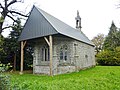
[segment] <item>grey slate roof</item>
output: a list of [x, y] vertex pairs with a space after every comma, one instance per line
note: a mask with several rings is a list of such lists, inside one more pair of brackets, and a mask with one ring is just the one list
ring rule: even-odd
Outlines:
[[72, 38], [88, 44], [93, 45], [93, 43], [80, 31], [68, 25], [56, 18], [51, 15], [40, 9], [35, 6], [33, 6], [33, 10], [32, 8], [31, 13], [27, 21], [26, 22], [26, 23], [22, 32], [19, 38], [19, 41], [27, 40], [40, 37], [51, 35], [57, 34], [61, 34]]

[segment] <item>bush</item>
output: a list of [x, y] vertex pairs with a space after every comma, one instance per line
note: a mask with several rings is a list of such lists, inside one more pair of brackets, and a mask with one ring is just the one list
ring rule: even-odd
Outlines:
[[3, 72], [7, 71], [11, 66], [9, 63], [7, 65], [3, 64], [0, 64], [0, 90], [10, 90], [10, 77], [8, 75], [4, 75]]
[[10, 77], [6, 75], [0, 74], [0, 90], [10, 90]]
[[111, 50], [106, 50], [102, 51], [96, 55], [96, 59], [98, 64], [101, 65], [109, 65], [116, 66], [120, 65], [120, 47], [115, 48], [112, 52]]
[[2, 64], [1, 62], [0, 67], [0, 73], [4, 72], [8, 70], [12, 67], [10, 64], [11, 63], [6, 64]]
[[21, 89], [21, 88], [19, 84], [18, 83], [13, 85], [11, 85], [10, 80], [10, 76], [2, 74], [0, 74], [0, 90], [22, 90], [25, 88]]

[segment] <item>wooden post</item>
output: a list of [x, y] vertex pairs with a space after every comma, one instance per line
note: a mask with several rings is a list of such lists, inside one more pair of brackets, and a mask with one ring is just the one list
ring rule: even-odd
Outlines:
[[23, 42], [25, 41], [21, 41], [21, 62], [20, 66], [21, 64], [20, 70], [20, 74], [23, 74], [23, 68], [24, 56], [24, 49], [26, 42], [27, 41]]
[[50, 74], [52, 77], [52, 58], [53, 60], [52, 56], [53, 58], [52, 51], [52, 36], [50, 34], [49, 39], [50, 44], [49, 48], [50, 52], [49, 50], [50, 54]]
[[21, 62], [20, 66], [21, 64], [20, 70], [20, 74], [23, 74], [23, 64], [24, 54], [23, 45], [23, 41], [21, 41]]

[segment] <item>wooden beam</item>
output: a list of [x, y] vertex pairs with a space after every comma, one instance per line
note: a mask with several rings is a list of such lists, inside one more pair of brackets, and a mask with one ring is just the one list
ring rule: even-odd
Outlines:
[[27, 41], [24, 41], [23, 46], [23, 50], [25, 46]]
[[46, 37], [44, 37], [44, 38], [47, 43], [49, 47], [50, 45], [50, 43]]
[[20, 70], [20, 74], [23, 74], [23, 69], [24, 57], [24, 48], [26, 44], [26, 40], [25, 42], [23, 41], [21, 41], [21, 57]]
[[53, 75], [52, 70], [52, 61], [53, 57], [52, 52], [52, 36], [50, 34], [49, 39], [50, 44], [49, 48], [50, 52], [49, 50], [50, 54], [50, 75], [52, 76]]

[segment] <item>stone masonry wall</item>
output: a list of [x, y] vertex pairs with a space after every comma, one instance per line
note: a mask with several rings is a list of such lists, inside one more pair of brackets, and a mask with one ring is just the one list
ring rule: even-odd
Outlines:
[[[70, 72], [76, 71], [75, 70], [74, 68], [76, 67], [70, 62], [73, 62], [73, 53], [72, 55], [73, 47], [73, 42], [74, 40], [70, 38], [63, 36], [56, 36], [52, 39], [54, 39], [53, 44], [54, 45], [53, 50], [53, 71], [54, 75], [59, 74]], [[60, 48], [64, 45], [68, 46], [67, 47], [67, 52], [68, 50], [67, 55], [67, 60], [65, 61], [60, 60]]]
[[[85, 68], [90, 67], [94, 65], [95, 65], [95, 64], [94, 47], [87, 44], [83, 43], [79, 41], [77, 41], [71, 38], [60, 35], [61, 36], [54, 36], [53, 39], [53, 71], [52, 69], [53, 75], [65, 73], [72, 72]], [[45, 62], [41, 61], [41, 55], [42, 55], [40, 50], [43, 45], [47, 45], [47, 44], [44, 39], [38, 39], [40, 40], [36, 40], [35, 49], [34, 47], [34, 52], [33, 69], [33, 73], [42, 73], [50, 75], [49, 74], [49, 61]], [[61, 61], [60, 58], [60, 49], [63, 45], [67, 45], [68, 49], [68, 51], [67, 60], [65, 61]]]
[[78, 69], [81, 69], [93, 66], [95, 65], [95, 58], [94, 47], [90, 45], [77, 41], [74, 41], [74, 48], [78, 48], [73, 50], [75, 51], [73, 51], [74, 53], [74, 60], [76, 61], [76, 65]]

